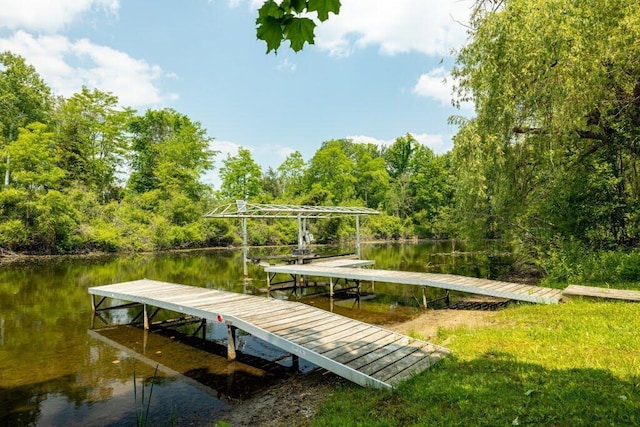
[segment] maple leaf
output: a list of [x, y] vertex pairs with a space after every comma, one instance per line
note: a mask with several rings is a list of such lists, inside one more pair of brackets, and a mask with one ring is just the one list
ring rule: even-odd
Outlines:
[[302, 13], [305, 9], [307, 6], [307, 1], [305, 0], [291, 0], [290, 3], [290, 7], [297, 13]]
[[341, 5], [341, 0], [309, 0], [307, 8], [309, 12], [317, 11], [318, 19], [322, 22], [326, 21], [329, 17], [329, 12], [332, 12], [337, 15], [339, 13]]
[[277, 19], [281, 18], [284, 14], [284, 10], [273, 0], [269, 0], [262, 5], [258, 11], [258, 20], [264, 19], [268, 17], [276, 18]]
[[314, 30], [316, 25], [310, 18], [291, 18], [285, 25], [285, 36], [290, 42], [292, 50], [296, 52], [301, 51], [305, 43], [314, 44]]
[[258, 24], [257, 31], [257, 38], [263, 40], [267, 43], [267, 53], [274, 49], [275, 53], [280, 46], [284, 36], [282, 26], [279, 19], [269, 16], [259, 17], [256, 22]]

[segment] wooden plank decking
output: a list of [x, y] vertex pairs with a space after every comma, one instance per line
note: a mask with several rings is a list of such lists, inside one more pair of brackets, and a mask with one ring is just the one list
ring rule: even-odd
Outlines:
[[111, 298], [127, 302], [135, 302], [213, 321], [219, 321], [219, 315], [227, 325], [233, 326], [360, 385], [381, 388], [392, 388], [402, 381], [424, 370], [449, 353], [447, 349], [375, 326], [361, 322], [300, 303], [144, 279], [135, 281], [89, 288], [90, 295]]
[[348, 258], [339, 258], [337, 259], [323, 259], [318, 261], [314, 261], [310, 264], [316, 266], [331, 267], [359, 267], [375, 265], [373, 260], [352, 259]]
[[586, 286], [574, 285], [570, 285], [563, 291], [563, 295], [572, 296], [582, 296], [599, 298], [612, 299], [640, 302], [640, 291], [603, 288]]
[[365, 269], [345, 267], [331, 267], [320, 264], [309, 264], [305, 265], [286, 265], [265, 267], [265, 272], [270, 273], [279, 273], [295, 275], [326, 277], [330, 279], [344, 279], [360, 281], [369, 281], [411, 285], [427, 287], [433, 287], [456, 291], [535, 303], [553, 304], [558, 303], [562, 295], [562, 290], [528, 285], [459, 276], [447, 274], [439, 274], [373, 269]]

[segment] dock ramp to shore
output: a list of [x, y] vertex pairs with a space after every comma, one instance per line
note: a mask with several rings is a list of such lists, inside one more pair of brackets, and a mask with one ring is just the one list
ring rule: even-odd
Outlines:
[[291, 353], [294, 358], [299, 357], [362, 386], [391, 389], [401, 382], [426, 369], [449, 353], [448, 349], [301, 303], [145, 279], [135, 281], [88, 288], [95, 312], [112, 307], [101, 307], [109, 299], [119, 300], [122, 306], [130, 307], [132, 303], [141, 304], [143, 308], [145, 326], [149, 327], [149, 307], [160, 308], [190, 316], [194, 316], [208, 322], [223, 323], [228, 329], [228, 356], [235, 359], [235, 328], [239, 329]]

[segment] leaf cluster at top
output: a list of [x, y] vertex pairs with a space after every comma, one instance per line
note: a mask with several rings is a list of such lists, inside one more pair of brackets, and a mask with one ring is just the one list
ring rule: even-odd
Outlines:
[[304, 43], [314, 44], [316, 23], [310, 18], [302, 15], [309, 15], [315, 12], [319, 21], [324, 22], [329, 18], [329, 13], [339, 14], [341, 4], [341, 0], [284, 0], [279, 3], [273, 0], [267, 0], [258, 11], [257, 26], [257, 38], [266, 42], [268, 54], [272, 51], [277, 52], [283, 40], [289, 40], [291, 49], [297, 52], [303, 49]]

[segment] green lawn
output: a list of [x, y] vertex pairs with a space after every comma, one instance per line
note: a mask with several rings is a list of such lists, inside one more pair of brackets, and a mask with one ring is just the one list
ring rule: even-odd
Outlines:
[[541, 425], [576, 426], [612, 425], [623, 426], [640, 425], [640, 304], [573, 301], [565, 304], [544, 306], [520, 305], [506, 309], [499, 313], [494, 324], [477, 329], [462, 328], [441, 330], [435, 342], [452, 350], [452, 356], [392, 391], [375, 391], [348, 384], [339, 390], [326, 402], [314, 420], [314, 426], [357, 426], [453, 425], [462, 426], [478, 425], [495, 426]]

